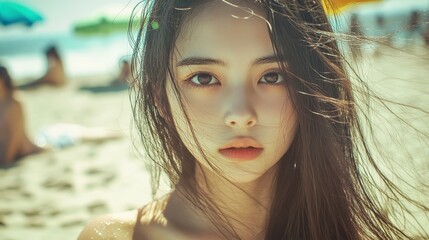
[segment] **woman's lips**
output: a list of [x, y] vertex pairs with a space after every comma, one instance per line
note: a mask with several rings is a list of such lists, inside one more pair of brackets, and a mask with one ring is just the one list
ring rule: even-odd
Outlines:
[[237, 160], [252, 160], [256, 158], [262, 153], [263, 149], [263, 148], [246, 147], [244, 148], [237, 148], [231, 147], [233, 148], [228, 148], [220, 149], [219, 152], [225, 157]]

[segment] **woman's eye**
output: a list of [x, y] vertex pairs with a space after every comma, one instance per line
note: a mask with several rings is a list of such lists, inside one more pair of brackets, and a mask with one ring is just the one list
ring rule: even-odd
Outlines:
[[269, 84], [278, 84], [284, 81], [284, 77], [281, 74], [274, 72], [270, 73], [268, 73], [262, 76], [262, 77], [259, 82]]
[[213, 76], [209, 74], [205, 73], [199, 73], [201, 74], [197, 74], [190, 78], [190, 81], [195, 84], [198, 85], [211, 85], [219, 83], [219, 81]]

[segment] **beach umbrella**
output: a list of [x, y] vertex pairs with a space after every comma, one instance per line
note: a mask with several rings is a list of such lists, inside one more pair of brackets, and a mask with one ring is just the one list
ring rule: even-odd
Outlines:
[[[80, 35], [106, 35], [117, 32], [123, 32], [128, 30], [129, 23], [133, 8], [132, 6], [126, 6], [119, 4], [112, 4], [99, 8], [94, 12], [87, 17], [79, 20], [74, 23], [73, 30], [75, 34]], [[134, 21], [138, 21], [138, 19], [134, 19]]]
[[120, 20], [116, 20], [110, 19], [106, 17], [101, 17], [101, 18], [91, 21], [83, 21], [76, 24], [74, 26], [73, 30], [75, 34], [80, 35], [106, 35], [117, 32], [126, 31], [128, 28], [129, 21], [127, 20], [122, 19]]
[[13, 2], [0, 2], [0, 24], [6, 26], [14, 24], [23, 24], [27, 26], [31, 26], [35, 23], [43, 20], [42, 15], [33, 9], [29, 7], [19, 3]]
[[325, 9], [328, 14], [335, 14], [339, 13], [345, 9], [354, 5], [357, 5], [363, 3], [375, 2], [379, 2], [383, 0], [322, 0], [322, 3]]

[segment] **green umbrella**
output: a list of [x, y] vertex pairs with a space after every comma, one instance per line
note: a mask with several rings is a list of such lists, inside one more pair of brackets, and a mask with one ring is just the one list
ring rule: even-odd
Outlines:
[[74, 26], [74, 32], [79, 35], [89, 35], [98, 34], [103, 35], [121, 31], [125, 31], [128, 29], [129, 21], [127, 20], [112, 20], [105, 17], [101, 17], [100, 19], [94, 21], [82, 22], [79, 23]]
[[[131, 6], [115, 5], [110, 5], [98, 10], [89, 17], [78, 21], [75, 23], [73, 29], [75, 34], [80, 35], [106, 35], [117, 32], [127, 31], [132, 13], [132, 9]], [[136, 19], [132, 21], [137, 21], [140, 19]]]

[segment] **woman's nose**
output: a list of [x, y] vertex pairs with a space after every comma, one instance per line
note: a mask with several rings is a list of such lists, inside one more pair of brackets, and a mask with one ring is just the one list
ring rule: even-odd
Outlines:
[[236, 112], [228, 114], [228, 115], [225, 119], [225, 124], [230, 127], [233, 128], [248, 128], [252, 127], [257, 124], [256, 123], [256, 116], [252, 113], [249, 111], [245, 111], [247, 112]]
[[248, 98], [244, 96], [235, 95], [234, 100], [233, 98], [233, 103], [228, 110], [225, 115], [225, 124], [230, 127], [235, 128], [249, 128], [255, 126], [257, 122], [257, 117], [253, 107]]

